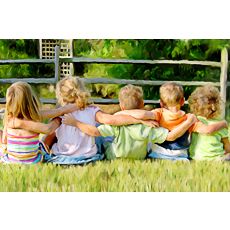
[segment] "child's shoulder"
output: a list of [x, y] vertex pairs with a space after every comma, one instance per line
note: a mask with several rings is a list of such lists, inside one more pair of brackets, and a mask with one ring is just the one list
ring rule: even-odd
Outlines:
[[84, 113], [95, 113], [101, 110], [100, 109], [100, 108], [94, 105], [90, 105], [86, 107], [85, 108], [80, 110], [80, 109], [73, 112], [73, 114]]
[[205, 117], [201, 116], [197, 116], [198, 121], [199, 121], [205, 124], [212, 124], [218, 122], [223, 121], [225, 120], [221, 118], [217, 118], [209, 119]]

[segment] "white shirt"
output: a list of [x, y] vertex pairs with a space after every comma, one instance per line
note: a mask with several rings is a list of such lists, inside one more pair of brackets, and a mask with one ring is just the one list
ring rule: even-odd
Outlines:
[[[82, 132], [76, 127], [63, 124], [61, 124], [61, 125], [56, 131], [57, 143], [54, 144], [52, 148], [52, 152], [56, 155], [80, 156], [84, 155], [85, 156], [92, 156], [96, 154], [97, 152], [97, 147], [95, 143], [95, 138], [88, 135]], [[96, 124], [95, 116], [96, 114], [99, 110], [100, 109], [94, 106], [89, 106], [83, 110], [78, 110], [71, 113], [76, 119], [82, 122], [95, 126]]]

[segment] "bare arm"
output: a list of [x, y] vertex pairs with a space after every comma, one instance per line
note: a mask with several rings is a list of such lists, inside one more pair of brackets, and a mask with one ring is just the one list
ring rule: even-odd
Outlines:
[[156, 118], [155, 114], [153, 110], [151, 111], [136, 109], [132, 110], [126, 110], [120, 111], [114, 114], [117, 115], [128, 115], [133, 117], [137, 119], [144, 120], [148, 120], [153, 119], [151, 120], [156, 120]]
[[67, 105], [66, 105], [62, 107], [55, 109], [41, 110], [40, 112], [43, 120], [44, 119], [48, 119], [64, 115], [65, 114], [70, 113], [78, 109], [76, 105], [74, 104], [69, 104]]
[[81, 121], [76, 120], [72, 114], [67, 114], [69, 115], [65, 115], [62, 121], [63, 123], [64, 124], [74, 126], [78, 128], [84, 133], [85, 133], [90, 136], [100, 136], [100, 133], [96, 127], [85, 123], [79, 122]]
[[107, 114], [101, 111], [98, 111], [96, 114], [96, 121], [100, 123], [111, 125], [117, 126], [126, 125], [142, 123], [142, 121], [132, 117], [133, 116], [123, 115], [115, 115]]
[[7, 137], [6, 133], [7, 125], [5, 125], [3, 130], [2, 137], [2, 142], [3, 144], [7, 144]]
[[8, 123], [8, 127], [11, 128], [19, 128], [23, 129], [37, 133], [41, 133], [48, 134], [52, 133], [59, 127], [61, 123], [60, 118], [54, 118], [50, 123], [46, 124], [40, 122], [25, 120], [23, 120], [16, 118], [12, 119], [10, 119]]
[[166, 139], [168, 141], [173, 141], [175, 140], [184, 134], [191, 126], [192, 125], [196, 122], [196, 118], [195, 115], [191, 114], [188, 114], [187, 116], [187, 120], [185, 121], [180, 125], [171, 131], [169, 133]]
[[226, 121], [224, 120], [225, 121], [221, 121], [214, 124], [206, 125], [201, 122], [200, 122], [197, 124], [195, 129], [194, 132], [197, 132], [203, 134], [210, 134], [214, 132], [224, 128], [228, 128], [228, 125]]

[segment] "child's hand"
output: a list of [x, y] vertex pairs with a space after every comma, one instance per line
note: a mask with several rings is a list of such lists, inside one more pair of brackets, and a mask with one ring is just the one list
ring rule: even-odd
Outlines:
[[62, 107], [61, 106], [62, 112], [63, 115], [66, 114], [76, 111], [78, 108], [76, 104], [68, 104], [66, 105]]
[[62, 119], [62, 123], [67, 125], [74, 126], [75, 126], [76, 120], [72, 114], [65, 114]]
[[194, 124], [197, 120], [196, 116], [194, 114], [188, 113], [187, 116], [187, 121], [192, 124]]
[[55, 123], [60, 125], [62, 120], [60, 117], [56, 117], [51, 120], [55, 122]]
[[153, 120], [142, 120], [141, 123], [148, 126], [155, 128], [155, 127], [159, 127], [159, 123]]
[[14, 129], [19, 127], [20, 126], [20, 122], [21, 120], [17, 118], [8, 118], [7, 123], [7, 127], [10, 128]]

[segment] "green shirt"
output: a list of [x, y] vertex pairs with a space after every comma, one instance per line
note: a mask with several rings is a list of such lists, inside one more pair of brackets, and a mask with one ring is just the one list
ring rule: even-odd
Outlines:
[[[197, 160], [216, 160], [221, 159], [221, 158], [224, 154], [225, 153], [223, 143], [220, 141], [224, 138], [228, 138], [228, 130], [225, 128], [210, 134], [202, 134], [194, 132], [192, 133], [192, 137], [191, 144], [189, 149], [190, 155], [191, 158]], [[221, 120], [213, 119], [207, 119], [203, 117], [199, 116], [197, 118], [204, 124], [208, 125], [219, 121]]]
[[108, 136], [114, 136], [114, 140], [112, 144], [107, 144], [106, 149], [106, 155], [107, 159], [121, 158], [138, 159], [143, 159], [146, 157], [148, 149], [148, 143], [163, 143], [166, 139], [168, 134], [168, 130], [164, 128], [153, 128], [140, 124], [133, 125], [123, 126], [118, 126], [102, 125], [98, 127], [100, 134], [105, 137]]

